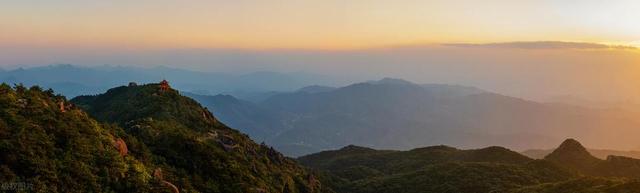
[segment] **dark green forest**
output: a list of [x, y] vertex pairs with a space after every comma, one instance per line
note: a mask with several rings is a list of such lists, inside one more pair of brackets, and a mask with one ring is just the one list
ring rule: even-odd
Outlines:
[[50, 90], [43, 90], [38, 87], [25, 88], [19, 85], [13, 87], [3, 84], [0, 88], [0, 182], [25, 183], [25, 187], [16, 188], [18, 192], [223, 192], [288, 192], [292, 193], [313, 192], [326, 192], [315, 177], [290, 159], [264, 144], [256, 144], [245, 135], [218, 122], [209, 111], [191, 99], [181, 96], [175, 89], [162, 90], [159, 84], [136, 85], [114, 88], [101, 95], [80, 97], [70, 101]]
[[637, 179], [640, 160], [612, 155], [606, 160], [601, 160], [590, 155], [582, 145], [573, 139], [568, 139], [544, 159], [534, 160], [502, 147], [491, 147], [479, 149], [463, 150], [445, 146], [435, 146], [404, 151], [378, 150], [355, 146], [348, 146], [338, 150], [321, 152], [298, 158], [300, 163], [321, 172], [323, 181], [337, 192], [354, 193], [410, 193], [427, 192], [450, 193], [631, 193], [640, 192], [640, 183]]

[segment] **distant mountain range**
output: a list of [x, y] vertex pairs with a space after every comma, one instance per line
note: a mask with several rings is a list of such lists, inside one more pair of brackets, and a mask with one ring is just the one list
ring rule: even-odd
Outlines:
[[140, 83], [155, 82], [164, 78], [168, 79], [175, 88], [209, 108], [223, 122], [248, 134], [254, 140], [272, 145], [289, 156], [297, 156], [340, 147], [350, 144], [383, 149], [408, 149], [432, 145], [446, 144], [464, 148], [492, 145], [498, 145], [520, 150], [535, 148], [547, 150], [552, 142], [569, 137], [574, 137], [600, 148], [613, 149], [637, 149], [640, 145], [635, 138], [640, 132], [640, 113], [623, 109], [591, 108], [559, 103], [541, 103], [502, 95], [471, 87], [440, 84], [417, 84], [403, 80], [390, 78], [354, 84], [342, 87], [335, 87], [337, 81], [329, 77], [304, 73], [289, 73], [259, 72], [243, 75], [234, 75], [222, 73], [192, 71], [162, 67], [148, 68], [109, 66], [83, 67], [72, 65], [54, 65], [50, 66], [0, 71], [0, 81], [10, 83], [23, 83], [27, 85], [41, 85], [45, 88], [52, 88], [70, 97], [87, 94], [92, 95], [104, 92], [109, 88], [134, 82]]
[[555, 150], [543, 159], [532, 159], [505, 148], [494, 146], [484, 148], [464, 150], [446, 146], [435, 146], [418, 148], [407, 151], [379, 150], [351, 145], [337, 150], [325, 151], [297, 158], [301, 164], [325, 173], [321, 177], [324, 184], [339, 192], [368, 193], [387, 193], [444, 192], [467, 193], [492, 193], [496, 192], [513, 193], [566, 193], [587, 192], [610, 193], [637, 192], [640, 184], [637, 178], [640, 174], [640, 160], [621, 156], [609, 156], [605, 161], [592, 156], [577, 140], [567, 139]]
[[112, 87], [128, 84], [130, 82], [144, 83], [155, 82], [164, 79], [170, 80], [175, 89], [203, 94], [231, 93], [240, 98], [251, 99], [258, 93], [273, 91], [291, 91], [306, 86], [315, 84], [332, 85], [341, 83], [334, 78], [321, 75], [301, 72], [293, 73], [283, 73], [263, 71], [244, 74], [235, 74], [215, 72], [205, 72], [163, 67], [151, 67], [147, 68], [124, 66], [100, 66], [90, 67], [63, 64], [38, 67], [0, 71], [0, 82], [11, 84], [23, 83], [27, 86], [38, 85], [47, 88], [52, 88], [58, 92], [70, 97], [81, 95], [101, 93]]
[[614, 109], [595, 109], [569, 105], [540, 103], [502, 95], [471, 87], [437, 84], [417, 84], [398, 79], [385, 78], [381, 80], [354, 84], [339, 88], [316, 86], [308, 87], [292, 92], [269, 93], [264, 99], [251, 102], [227, 95], [209, 96], [187, 94], [209, 108], [224, 122], [247, 133], [256, 140], [265, 141], [288, 155], [297, 156], [329, 149], [333, 149], [350, 144], [383, 149], [408, 149], [430, 145], [447, 144], [465, 148], [492, 145], [499, 145], [521, 150], [533, 148], [548, 148], [553, 141], [572, 136], [599, 147], [622, 149], [637, 148], [640, 144], [636, 138], [640, 133], [637, 113]]

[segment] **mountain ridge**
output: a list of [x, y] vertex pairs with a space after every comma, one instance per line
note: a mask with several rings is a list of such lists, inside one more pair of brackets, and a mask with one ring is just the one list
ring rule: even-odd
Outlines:
[[300, 157], [297, 160], [303, 165], [326, 172], [322, 179], [328, 185], [337, 191], [366, 193], [381, 192], [395, 192], [399, 193], [412, 192], [452, 192], [469, 193], [508, 192], [512, 189], [534, 185], [543, 182], [558, 182], [573, 178], [577, 175], [545, 160], [534, 160], [506, 148], [493, 146], [484, 148], [464, 150], [442, 145], [425, 147], [405, 151], [379, 150], [351, 145], [339, 149], [326, 151]]
[[[321, 180], [327, 185], [338, 191], [363, 193], [386, 192], [404, 193], [427, 192], [489, 193], [494, 192], [517, 193], [533, 193], [552, 192], [556, 193], [587, 192], [617, 193], [626, 192], [636, 192], [640, 185], [636, 174], [624, 171], [637, 165], [640, 160], [612, 155], [607, 161], [592, 158], [580, 143], [573, 139], [568, 139], [559, 145], [558, 151], [544, 159], [532, 159], [503, 147], [493, 146], [477, 149], [462, 150], [444, 145], [424, 147], [406, 151], [379, 150], [351, 145], [339, 149], [321, 152], [297, 158], [300, 163], [323, 172]], [[585, 156], [598, 162], [584, 167], [576, 167], [576, 161], [584, 160]]]
[[130, 135], [144, 145], [140, 147], [149, 151], [142, 151], [136, 148], [130, 149], [133, 155], [144, 157], [150, 162], [163, 166], [162, 170], [171, 176], [175, 185], [187, 191], [218, 192], [325, 192], [313, 178], [313, 174], [307, 172], [293, 161], [266, 145], [253, 142], [248, 136], [228, 127], [216, 119], [209, 111], [194, 100], [183, 96], [177, 91], [170, 88], [168, 84], [131, 85], [113, 88], [103, 94], [92, 96], [81, 96], [71, 100], [99, 120], [119, 125]]
[[[251, 120], [252, 124], [239, 127], [248, 133], [261, 133], [258, 138], [291, 156], [299, 156], [328, 149], [333, 149], [352, 144], [380, 149], [406, 150], [418, 147], [442, 144], [447, 144], [467, 148], [495, 145], [506, 146], [514, 149], [547, 148], [550, 144], [567, 136], [574, 136], [601, 147], [616, 147], [620, 148], [635, 147], [638, 142], [629, 135], [620, 136], [616, 133], [640, 133], [636, 128], [640, 125], [635, 119], [640, 115], [624, 111], [606, 110], [542, 103], [489, 92], [477, 88], [454, 85], [434, 84], [416, 84], [405, 81], [395, 85], [394, 80], [390, 80], [391, 84], [358, 83], [318, 93], [300, 92], [288, 92], [274, 94], [259, 102], [247, 102], [237, 108], [230, 105], [220, 108], [222, 102], [210, 98], [199, 100], [204, 105], [210, 104], [211, 109], [219, 109], [213, 113], [226, 118], [231, 125], [236, 120]], [[616, 144], [604, 143], [615, 138]], [[610, 132], [607, 128], [616, 128], [616, 132]]]

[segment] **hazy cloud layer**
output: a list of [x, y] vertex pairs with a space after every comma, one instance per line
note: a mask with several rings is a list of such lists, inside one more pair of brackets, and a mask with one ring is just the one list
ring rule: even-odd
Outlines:
[[638, 49], [632, 46], [616, 45], [610, 45], [594, 43], [576, 42], [550, 41], [535, 41], [531, 42], [509, 42], [497, 43], [475, 44], [462, 43], [442, 44], [448, 46], [460, 47], [475, 48], [508, 48], [531, 49]]

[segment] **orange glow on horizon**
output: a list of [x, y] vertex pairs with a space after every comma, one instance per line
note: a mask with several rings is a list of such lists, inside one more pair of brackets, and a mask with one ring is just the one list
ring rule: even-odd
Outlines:
[[578, 5], [554, 1], [518, 1], [490, 0], [481, 2], [460, 0], [448, 1], [425, 1], [409, 0], [401, 1], [375, 0], [364, 3], [355, 1], [316, 1], [264, 2], [260, 1], [220, 2], [213, 1], [185, 3], [171, 0], [159, 1], [141, 0], [143, 1], [113, 3], [94, 1], [66, 2], [42, 2], [36, 5], [26, 2], [13, 2], [0, 6], [3, 15], [0, 19], [0, 45], [22, 45], [76, 47], [125, 47], [150, 49], [175, 48], [226, 48], [249, 49], [319, 49], [332, 50], [357, 49], [409, 45], [447, 43], [481, 43], [548, 40], [604, 43], [620, 45], [638, 45], [640, 41], [640, 29], [635, 20], [640, 17], [636, 10], [640, 8], [640, 3], [633, 1], [602, 2], [588, 1]]

